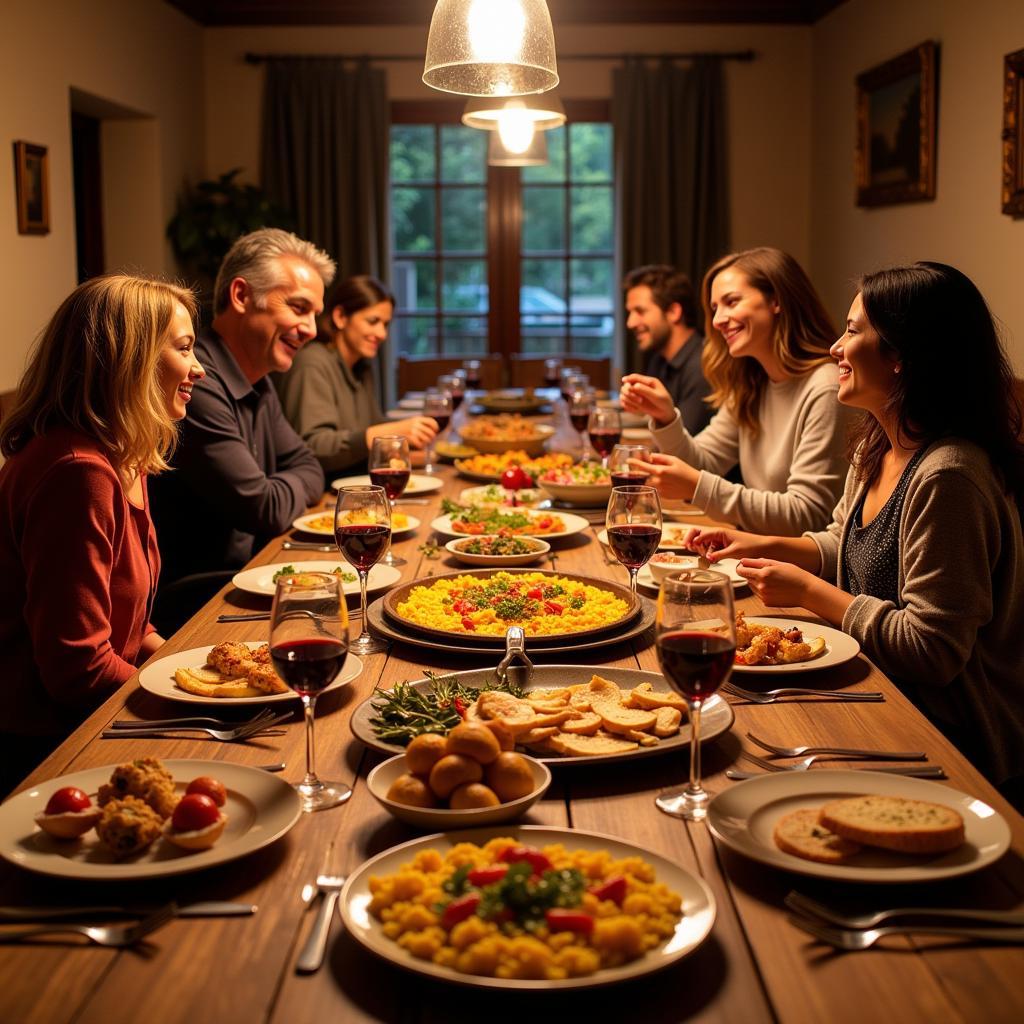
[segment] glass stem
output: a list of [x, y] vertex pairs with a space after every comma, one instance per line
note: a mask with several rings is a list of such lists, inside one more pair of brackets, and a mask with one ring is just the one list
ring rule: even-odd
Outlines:
[[630, 581], [630, 587], [633, 594], [636, 594], [637, 590], [637, 584], [636, 580], [638, 572], [638, 568], [632, 567], [627, 567], [628, 569]]
[[301, 696], [304, 708], [306, 747], [306, 773], [303, 784], [308, 787], [318, 787], [320, 783], [315, 771], [314, 725], [315, 697]]
[[688, 702], [688, 707], [692, 732], [691, 747], [689, 792], [693, 794], [702, 794], [701, 776], [700, 727], [701, 701]]
[[366, 588], [367, 584], [368, 570], [357, 570], [360, 584], [360, 599], [361, 619], [362, 625], [359, 640], [370, 639], [367, 623], [367, 593]]

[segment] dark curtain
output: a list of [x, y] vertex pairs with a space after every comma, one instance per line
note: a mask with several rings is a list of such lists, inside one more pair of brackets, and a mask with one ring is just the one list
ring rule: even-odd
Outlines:
[[275, 58], [267, 61], [261, 156], [262, 185], [270, 198], [294, 215], [297, 233], [321, 247], [337, 260], [339, 278], [367, 272], [386, 281], [389, 269], [388, 153], [389, 119], [385, 73], [361, 59], [347, 68], [338, 58]]
[[[698, 289], [705, 268], [729, 249], [728, 194], [724, 85], [721, 59], [708, 57], [681, 64], [664, 58], [652, 66], [641, 59], [630, 59], [614, 72], [612, 109], [617, 190], [616, 231], [622, 272], [651, 263], [668, 263], [687, 273]], [[640, 368], [635, 346], [626, 344], [626, 364], [632, 371]]]

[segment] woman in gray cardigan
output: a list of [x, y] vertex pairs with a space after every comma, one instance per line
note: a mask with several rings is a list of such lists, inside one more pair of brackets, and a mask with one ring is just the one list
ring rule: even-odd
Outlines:
[[381, 345], [386, 341], [395, 305], [394, 297], [380, 281], [365, 274], [338, 281], [327, 296], [323, 318], [327, 336], [303, 347], [296, 355], [291, 370], [275, 380], [285, 416], [316, 455], [326, 473], [335, 473], [365, 463], [375, 435], [398, 435], [407, 437], [411, 448], [424, 449], [437, 433], [437, 423], [431, 417], [415, 416], [396, 421], [387, 421], [376, 397], [373, 362]]
[[831, 349], [839, 368], [839, 401], [866, 413], [854, 435], [852, 467], [831, 524], [823, 531], [796, 538], [762, 537], [730, 530], [694, 530], [688, 539], [711, 559], [741, 557], [741, 573], [767, 605], [804, 607], [857, 638], [867, 655], [1019, 806], [1024, 798], [1024, 555], [1021, 517], [1024, 500], [1024, 452], [1021, 411], [1013, 397], [1013, 376], [985, 301], [973, 283], [956, 269], [939, 263], [919, 263], [866, 276], [851, 307], [846, 331]]

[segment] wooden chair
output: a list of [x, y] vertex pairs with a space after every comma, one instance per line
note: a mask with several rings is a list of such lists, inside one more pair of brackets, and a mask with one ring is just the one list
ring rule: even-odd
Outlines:
[[500, 355], [491, 355], [475, 357], [456, 356], [450, 357], [422, 356], [400, 356], [398, 357], [397, 378], [397, 393], [400, 397], [411, 391], [421, 391], [436, 384], [437, 377], [461, 368], [466, 358], [480, 358], [481, 386], [486, 389], [495, 389], [502, 385], [502, 360]]
[[517, 387], [544, 387], [544, 359], [557, 357], [561, 359], [564, 365], [579, 366], [587, 376], [595, 389], [611, 390], [611, 358], [605, 357], [557, 354], [553, 356], [515, 353], [511, 358], [511, 385]]

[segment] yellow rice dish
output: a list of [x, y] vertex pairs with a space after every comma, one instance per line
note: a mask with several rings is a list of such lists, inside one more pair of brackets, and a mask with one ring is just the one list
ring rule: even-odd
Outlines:
[[681, 897], [656, 879], [653, 867], [637, 855], [616, 860], [606, 850], [567, 850], [559, 843], [537, 849], [523, 846], [513, 838], [501, 837], [481, 846], [459, 842], [444, 855], [433, 849], [423, 850], [392, 875], [370, 877], [370, 912], [383, 926], [384, 934], [415, 957], [467, 974], [507, 979], [557, 980], [587, 975], [636, 960], [671, 938], [682, 915]]
[[397, 614], [415, 625], [453, 633], [504, 636], [509, 625], [521, 625], [528, 636], [574, 633], [609, 626], [623, 619], [629, 608], [627, 602], [609, 591], [560, 576], [537, 572], [533, 573], [499, 573], [483, 578], [467, 575], [442, 579], [412, 588], [406, 600], [397, 605]]

